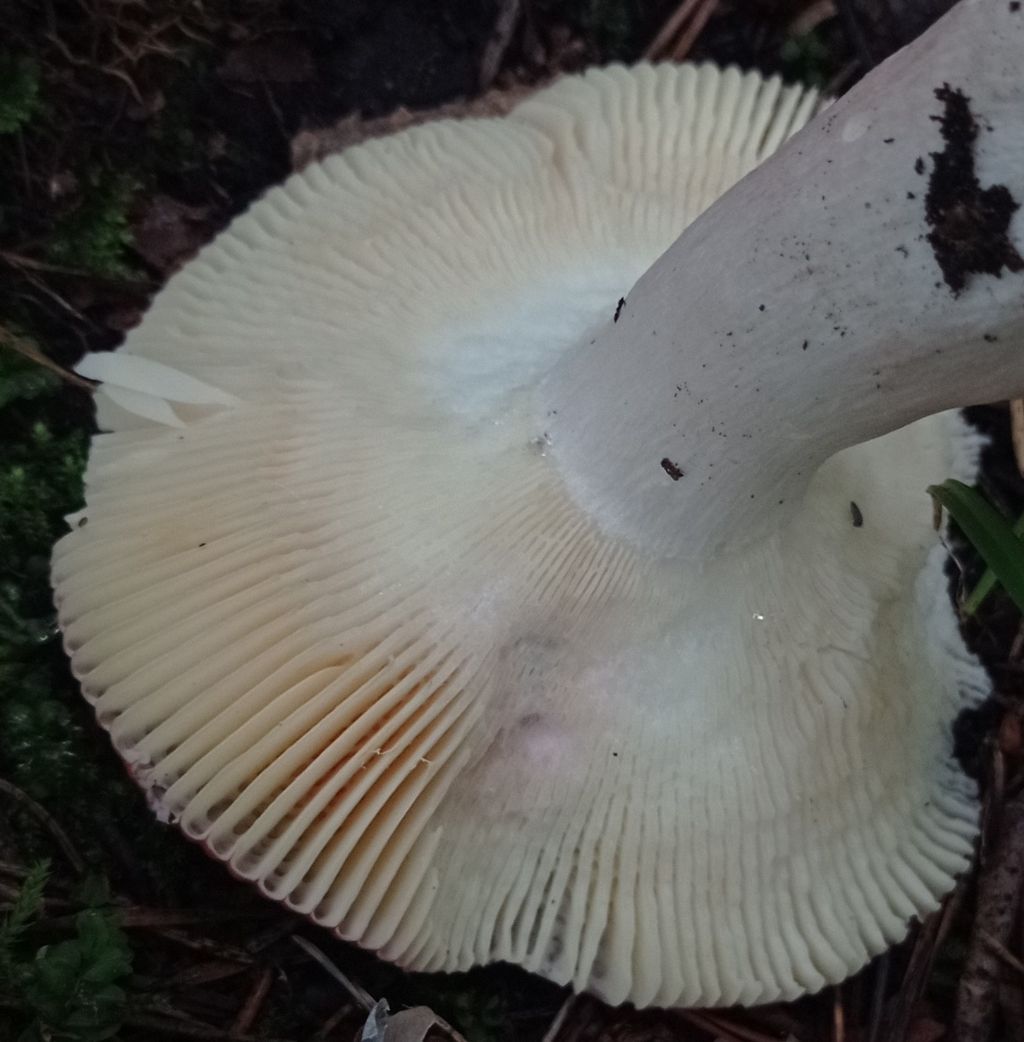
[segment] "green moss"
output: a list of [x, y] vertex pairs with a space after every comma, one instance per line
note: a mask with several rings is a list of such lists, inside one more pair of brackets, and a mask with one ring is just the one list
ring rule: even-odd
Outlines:
[[29, 55], [14, 55], [7, 52], [0, 52], [0, 136], [12, 134], [28, 124], [40, 109], [40, 71], [38, 63]]
[[87, 434], [81, 430], [56, 431], [49, 418], [59, 416], [61, 390], [56, 376], [8, 350], [0, 349], [0, 434], [4, 436], [5, 451], [0, 461], [0, 725], [3, 729], [2, 767], [12, 780], [31, 790], [37, 798], [47, 798], [62, 789], [72, 789], [77, 782], [67, 773], [73, 729], [67, 709], [53, 694], [60, 686], [61, 669], [56, 638], [56, 623], [49, 585], [49, 555], [53, 542], [64, 529], [63, 515], [78, 506], [82, 497], [82, 478], [87, 448]]
[[50, 871], [49, 861], [44, 859], [36, 863], [28, 872], [8, 912], [0, 918], [0, 988], [9, 989], [18, 975], [18, 950], [27, 929], [39, 915], [42, 908], [43, 895]]
[[[0, 438], [6, 446], [0, 469], [0, 773], [56, 814], [88, 861], [109, 865], [105, 844], [111, 829], [129, 836], [141, 866], [160, 866], [152, 875], [153, 892], [188, 900], [207, 890], [214, 867], [169, 828], [156, 822], [91, 718], [91, 714], [68, 671], [58, 635], [49, 580], [50, 550], [66, 529], [64, 516], [81, 505], [83, 472], [89, 433], [66, 420], [68, 392], [52, 375], [0, 347]], [[38, 857], [51, 849], [46, 839], [26, 822], [14, 829], [18, 848], [11, 856]]]
[[36, 799], [49, 806], [67, 806], [69, 800], [76, 803], [75, 794], [82, 791], [95, 791], [100, 782], [93, 761], [81, 755], [83, 740], [81, 729], [66, 701], [57, 696], [61, 688], [59, 674], [41, 665], [0, 667], [0, 727], [4, 729], [5, 767], [10, 777]]
[[79, 206], [56, 222], [47, 250], [49, 260], [98, 275], [121, 276], [131, 273], [128, 250], [132, 242], [130, 210], [140, 186], [132, 177], [93, 170], [89, 177]]
[[29, 401], [54, 390], [59, 382], [56, 374], [32, 362], [9, 349], [0, 349], [0, 411], [10, 404], [20, 400]]
[[87, 452], [87, 437], [84, 431], [75, 430], [59, 435], [55, 434], [44, 420], [32, 422], [24, 442], [8, 446], [0, 466], [0, 556], [8, 561], [15, 556], [23, 559], [21, 576], [26, 577], [25, 568], [31, 569], [33, 579], [45, 578], [45, 569], [40, 575], [34, 566], [37, 554], [47, 555], [54, 535], [61, 527], [61, 518], [68, 505], [81, 499], [81, 478]]
[[49, 866], [42, 861], [30, 871], [9, 914], [0, 921], [0, 987], [8, 1004], [15, 1007], [20, 1029], [19, 1042], [66, 1040], [70, 1042], [100, 1042], [117, 1034], [127, 1007], [127, 996], [122, 987], [132, 969], [132, 952], [109, 904], [109, 890], [93, 883], [90, 895], [78, 896], [88, 906], [75, 916], [73, 938], [37, 947], [28, 943], [26, 933], [33, 920], [40, 915]]

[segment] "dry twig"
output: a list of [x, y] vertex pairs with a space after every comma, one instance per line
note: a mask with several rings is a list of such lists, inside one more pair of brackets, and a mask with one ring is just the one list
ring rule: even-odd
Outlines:
[[874, 969], [868, 1021], [867, 1042], [878, 1042], [884, 1008], [885, 993], [889, 978], [890, 960], [888, 951], [879, 957]]
[[576, 1004], [578, 996], [575, 994], [570, 994], [566, 999], [547, 1028], [543, 1037], [542, 1042], [555, 1042], [569, 1014]]
[[779, 1042], [778, 1038], [767, 1035], [755, 1029], [731, 1020], [717, 1012], [706, 1010], [680, 1010], [676, 1012], [680, 1018], [710, 1033], [713, 1037], [731, 1042]]
[[[274, 914], [276, 909], [259, 907], [234, 909], [228, 908], [165, 909], [131, 905], [119, 905], [117, 912], [118, 925], [123, 929], [148, 929], [160, 932], [169, 927], [193, 925], [205, 925], [251, 919], [262, 919]], [[68, 926], [73, 923], [73, 916], [44, 920], [47, 926], [55, 927]], [[252, 961], [248, 952], [239, 950], [246, 964]]]
[[671, 44], [682, 30], [703, 0], [684, 0], [667, 20], [644, 53], [644, 58], [648, 60], [656, 60], [664, 57], [671, 49]]
[[39, 351], [31, 342], [12, 333], [0, 326], [0, 345], [17, 353], [46, 369], [54, 372], [67, 382], [90, 392], [95, 388], [96, 384], [59, 365]]
[[232, 1036], [244, 1036], [252, 1027], [268, 996], [273, 980], [273, 969], [267, 965], [257, 975], [243, 1005], [231, 1025], [230, 1032]]
[[835, 0], [815, 0], [800, 11], [786, 27], [787, 36], [801, 36], [814, 31], [819, 26], [837, 15]]
[[988, 1042], [995, 1024], [1002, 961], [992, 942], [1005, 949], [1015, 925], [1021, 901], [1021, 890], [1024, 879], [1024, 791], [1006, 802], [1002, 809], [1000, 833], [986, 865], [981, 871], [978, 884], [977, 910], [966, 962], [959, 986], [953, 1036], [959, 1042]]
[[280, 922], [276, 923], [265, 930], [255, 935], [245, 945], [246, 950], [253, 955], [259, 954], [290, 935], [303, 923], [297, 916], [283, 916]]
[[218, 961], [202, 962], [187, 968], [160, 981], [161, 989], [183, 988], [223, 980], [247, 972], [248, 966], [232, 961], [216, 960]]
[[0, 778], [0, 792], [8, 796], [33, 817], [40, 822], [53, 839], [75, 872], [80, 875], [84, 874], [86, 867], [85, 862], [75, 848], [67, 834], [49, 812], [18, 787]]
[[833, 987], [833, 1042], [845, 1042], [846, 1038], [846, 1031], [845, 1027], [846, 1021], [842, 984]]
[[479, 87], [481, 91], [486, 91], [492, 84], [500, 69], [502, 61], [514, 35], [522, 13], [522, 0], [501, 0], [498, 12], [491, 35], [484, 48], [480, 64]]
[[212, 939], [204, 937], [197, 937], [180, 930], [174, 929], [148, 927], [158, 936], [184, 948], [206, 954], [214, 958], [246, 965], [252, 965], [255, 961], [251, 955], [243, 948], [221, 943]]
[[375, 1000], [362, 988], [345, 975], [319, 948], [304, 938], [296, 936], [290, 939], [311, 958], [322, 966], [330, 976], [342, 984], [356, 1002], [369, 1012], [375, 1005]]
[[230, 1031], [203, 1024], [177, 1020], [169, 1017], [137, 1013], [128, 1015], [124, 1022], [127, 1026], [140, 1028], [152, 1032], [162, 1032], [168, 1035], [205, 1040], [229, 1040], [229, 1042], [290, 1042], [288, 1040], [233, 1034]]
[[718, 0], [703, 0], [686, 29], [678, 38], [671, 52], [672, 61], [681, 62], [687, 58], [694, 44], [717, 6]]
[[315, 1034], [314, 1039], [318, 1040], [328, 1038], [346, 1018], [352, 1015], [354, 1008], [351, 1003], [344, 1003], [322, 1024]]
[[670, 59], [674, 61], [684, 60], [717, 6], [718, 0], [684, 0], [669, 18], [644, 53], [644, 57], [649, 60]]
[[987, 933], [983, 933], [982, 938], [983, 942], [989, 945], [1004, 963], [1018, 973], [1024, 976], [1024, 961], [1018, 958], [1011, 952], [999, 941]]
[[16, 269], [27, 270], [85, 280], [90, 282], [103, 283], [139, 290], [149, 290], [153, 288], [153, 284], [145, 279], [95, 273], [76, 268], [50, 263], [7, 250], [0, 250], [0, 261]]
[[936, 953], [946, 935], [960, 905], [964, 890], [964, 881], [961, 880], [951, 894], [947, 896], [942, 908], [922, 923], [915, 939], [908, 964], [898, 991], [879, 1037], [889, 1042], [902, 1042], [906, 1038], [913, 1013], [927, 982]]

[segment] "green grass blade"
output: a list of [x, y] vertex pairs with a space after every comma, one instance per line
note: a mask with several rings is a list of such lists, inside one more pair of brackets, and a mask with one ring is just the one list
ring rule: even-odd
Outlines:
[[22, 935], [35, 918], [39, 915], [43, 905], [43, 893], [49, 876], [50, 864], [48, 860], [40, 860], [31, 867], [8, 913], [0, 919], [0, 984], [10, 984], [13, 973], [15, 958], [15, 948]]
[[[950, 479], [939, 485], [929, 487], [928, 492], [953, 518], [965, 536], [978, 552], [1020, 610], [1024, 613], [1024, 543], [1005, 518], [975, 490], [958, 481]], [[978, 593], [977, 588], [972, 595], [972, 600]]]
[[[984, 572], [971, 592], [964, 601], [962, 609], [967, 616], [975, 614], [989, 594], [999, 585], [999, 580], [994, 571], [989, 567]], [[1018, 537], [1024, 536], [1024, 514], [1022, 514], [1013, 526], [1012, 531]]]

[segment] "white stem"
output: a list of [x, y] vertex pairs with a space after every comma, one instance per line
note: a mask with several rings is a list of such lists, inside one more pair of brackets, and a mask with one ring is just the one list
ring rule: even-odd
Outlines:
[[[617, 320], [559, 365], [540, 390], [554, 460], [574, 495], [605, 529], [666, 556], [698, 557], [780, 521], [819, 465], [835, 452], [940, 410], [1024, 394], [1024, 218], [1012, 204], [1024, 197], [1024, 6], [1005, 0], [964, 0], [917, 42], [890, 58], [695, 221], [632, 289]], [[979, 126], [975, 141], [962, 117], [967, 107]]]

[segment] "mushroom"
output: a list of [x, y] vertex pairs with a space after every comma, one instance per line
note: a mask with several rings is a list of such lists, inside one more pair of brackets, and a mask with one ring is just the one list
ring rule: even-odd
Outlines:
[[976, 473], [980, 440], [950, 408], [1024, 391], [1021, 229], [1013, 214], [1024, 192], [1023, 13], [1002, 1], [965, 3], [786, 141], [818, 104], [814, 93], [712, 66], [611, 68], [560, 81], [500, 119], [423, 125], [329, 158], [276, 188], [171, 280], [119, 352], [87, 358], [80, 371], [103, 381], [84, 512], [54, 551], [53, 577], [65, 641], [85, 694], [155, 808], [269, 896], [408, 968], [449, 971], [503, 959], [619, 1003], [708, 1005], [790, 998], [843, 978], [905, 934], [910, 918], [928, 913], [969, 863], [977, 820], [976, 788], [952, 756], [952, 720], [990, 691], [986, 675], [959, 635], [924, 486]]

